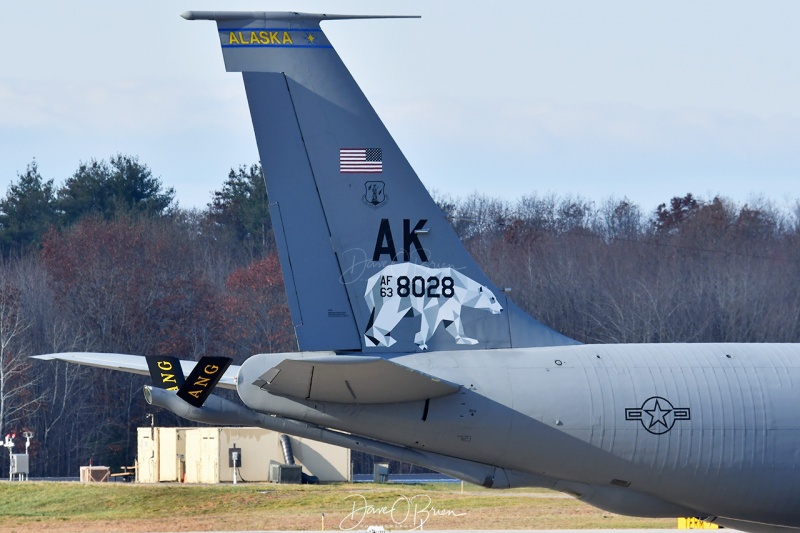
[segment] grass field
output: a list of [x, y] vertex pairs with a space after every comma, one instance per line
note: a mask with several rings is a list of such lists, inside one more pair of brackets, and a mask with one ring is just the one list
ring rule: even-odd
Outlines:
[[23, 531], [40, 530], [54, 533], [78, 531], [115, 532], [237, 530], [320, 530], [324, 524], [325, 530], [364, 530], [371, 525], [381, 525], [391, 530], [436, 529], [675, 528], [675, 520], [635, 519], [597, 510], [570, 497], [548, 491], [525, 489], [498, 492], [468, 485], [462, 494], [459, 484], [400, 485], [348, 484], [306, 486], [265, 484], [249, 484], [204, 486], [172, 484], [145, 485], [117, 483], [88, 484], [31, 482], [23, 483], [1, 482], [0, 487], [0, 531]]

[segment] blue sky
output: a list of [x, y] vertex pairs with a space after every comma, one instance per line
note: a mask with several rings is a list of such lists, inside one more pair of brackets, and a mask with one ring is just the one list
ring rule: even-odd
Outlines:
[[35, 156], [43, 176], [60, 182], [74, 172], [80, 162], [121, 152], [139, 156], [167, 186], [174, 187], [182, 207], [204, 207], [231, 167], [258, 161], [241, 78], [224, 70], [213, 23], [184, 21], [178, 14], [189, 9], [285, 10], [338, 13], [422, 15], [422, 20], [330, 21], [323, 27], [427, 187], [456, 196], [478, 192], [510, 199], [529, 194], [579, 195], [595, 201], [627, 196], [646, 211], [687, 191], [706, 198], [719, 194], [743, 203], [762, 196], [783, 208], [800, 196], [800, 2], [684, 1], [514, 1], [498, 2], [411, 0], [396, 3], [367, 1], [254, 1], [118, 0], [114, 2], [35, 0], [4, 5], [6, 47], [0, 58], [0, 189], [2, 193]]

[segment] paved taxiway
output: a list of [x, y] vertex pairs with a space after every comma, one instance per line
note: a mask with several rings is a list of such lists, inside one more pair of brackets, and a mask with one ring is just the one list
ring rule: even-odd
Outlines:
[[[579, 529], [575, 530], [565, 529], [557, 530], [480, 530], [479, 533], [687, 533], [687, 530], [669, 529]], [[425, 531], [429, 533], [473, 533], [473, 530], [445, 530], [419, 529], [415, 530], [403, 529], [399, 529], [395, 530], [387, 529], [387, 533], [394, 531]], [[281, 532], [263, 530], [233, 532], [227, 531], [223, 533], [286, 533], [285, 531]], [[291, 533], [319, 533], [319, 529], [314, 531], [294, 531]], [[353, 529], [353, 533], [364, 533], [367, 529]], [[345, 531], [334, 528], [326, 531], [338, 532]], [[733, 533], [738, 533], [729, 529], [725, 531]]]

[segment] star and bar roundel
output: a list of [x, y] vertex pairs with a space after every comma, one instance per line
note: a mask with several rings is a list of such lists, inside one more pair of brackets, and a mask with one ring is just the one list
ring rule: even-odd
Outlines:
[[677, 420], [690, 420], [690, 410], [688, 407], [680, 408], [676, 408], [667, 399], [657, 396], [649, 397], [639, 408], [625, 408], [625, 419], [628, 421], [639, 421], [646, 430], [652, 434], [659, 435], [664, 434], [671, 430]]

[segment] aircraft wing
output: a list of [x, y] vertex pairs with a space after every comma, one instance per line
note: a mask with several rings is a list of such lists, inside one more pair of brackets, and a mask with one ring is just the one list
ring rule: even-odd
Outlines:
[[[71, 352], [69, 353], [57, 353], [32, 356], [33, 358], [43, 360], [58, 360], [76, 364], [121, 371], [148, 376], [151, 376], [145, 356], [122, 354], [83, 352]], [[236, 390], [236, 378], [240, 367], [232, 364], [223, 375], [217, 386], [228, 389]], [[180, 360], [183, 376], [188, 376], [197, 363], [193, 361]]]
[[272, 394], [303, 400], [352, 404], [379, 404], [418, 401], [448, 395], [458, 391], [460, 386], [378, 357], [332, 355], [298, 359], [285, 359], [259, 376], [253, 384]]

